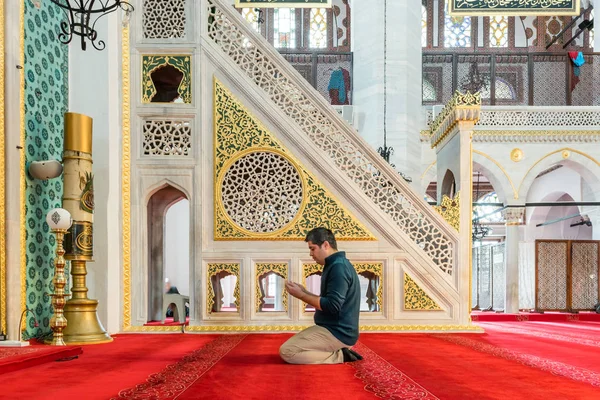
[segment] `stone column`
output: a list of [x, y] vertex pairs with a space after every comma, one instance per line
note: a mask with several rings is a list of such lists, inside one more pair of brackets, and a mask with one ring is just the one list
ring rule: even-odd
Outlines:
[[383, 146], [384, 122], [387, 134], [387, 146], [395, 149], [389, 161], [395, 165], [397, 170], [412, 178], [416, 189], [418, 184], [421, 149], [419, 133], [423, 126], [422, 118], [421, 59], [421, 0], [352, 0], [352, 49], [354, 53], [353, 78], [353, 105], [357, 107], [359, 133], [376, 149]]
[[525, 208], [523, 207], [510, 207], [504, 211], [506, 223], [505, 271], [506, 277], [505, 309], [505, 313], [518, 313], [519, 309], [519, 234], [519, 226], [523, 217]]

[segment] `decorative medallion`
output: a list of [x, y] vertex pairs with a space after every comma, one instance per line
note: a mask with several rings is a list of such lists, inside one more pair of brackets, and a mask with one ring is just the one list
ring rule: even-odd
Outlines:
[[304, 240], [306, 233], [314, 227], [324, 226], [334, 231], [338, 240], [376, 240], [374, 236], [333, 197], [314, 176], [305, 169], [293, 155], [215, 78], [214, 93], [215, 153], [214, 157], [215, 179], [215, 219], [214, 232], [215, 240]]
[[[279, 276], [286, 282], [288, 279], [288, 263], [256, 263], [256, 276], [255, 283], [256, 291], [255, 308], [256, 312], [261, 312], [261, 306], [264, 303], [263, 298], [266, 294], [262, 293], [260, 281], [263, 278], [269, 273], [274, 273]], [[282, 287], [282, 298], [283, 308], [286, 313], [288, 310], [288, 295], [284, 284]]]
[[521, 149], [517, 148], [516, 148], [512, 150], [510, 154], [510, 157], [513, 162], [518, 162], [522, 160], [524, 155], [523, 151]]
[[409, 275], [405, 273], [404, 276], [404, 309], [408, 311], [438, 311], [442, 310], [434, 300], [425, 293]]
[[158, 93], [152, 78], [152, 73], [161, 68], [170, 65], [183, 74], [181, 81], [177, 89], [181, 101], [186, 104], [191, 104], [192, 100], [191, 81], [191, 55], [144, 55], [142, 58], [142, 103], [151, 103], [154, 96]]
[[568, 150], [564, 150], [561, 155], [562, 155], [563, 160], [564, 159], [566, 159], [570, 157], [570, 152]]
[[73, 221], [73, 223], [67, 232], [64, 240], [65, 258], [69, 260], [75, 259], [78, 260], [92, 260], [93, 256], [93, 223], [86, 221]]

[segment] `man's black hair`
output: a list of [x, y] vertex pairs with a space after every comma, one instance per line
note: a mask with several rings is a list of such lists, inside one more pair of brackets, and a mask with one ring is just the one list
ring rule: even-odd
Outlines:
[[322, 227], [318, 227], [313, 229], [306, 234], [305, 242], [310, 242], [317, 245], [321, 247], [324, 242], [327, 241], [331, 247], [335, 250], [337, 250], [337, 243], [334, 235], [332, 231], [326, 228]]

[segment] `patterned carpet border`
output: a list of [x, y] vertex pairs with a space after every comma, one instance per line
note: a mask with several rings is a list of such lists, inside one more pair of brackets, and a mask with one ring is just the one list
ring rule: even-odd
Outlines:
[[472, 339], [447, 335], [436, 335], [437, 338], [481, 352], [493, 355], [504, 359], [513, 361], [557, 375], [577, 381], [589, 384], [595, 387], [600, 387], [600, 374], [586, 369], [577, 367], [567, 364], [542, 358], [536, 356], [502, 348], [493, 345], [482, 343]]
[[17, 347], [13, 348], [7, 347], [5, 348], [0, 348], [0, 360], [6, 358], [28, 354], [37, 352], [42, 350], [42, 348], [28, 347]]
[[146, 382], [139, 384], [134, 387], [122, 390], [116, 397], [112, 397], [111, 400], [119, 400], [126, 399], [130, 400], [145, 399], [152, 399], [156, 400], [165, 399], [173, 399], [180, 395], [205, 373], [209, 370], [224, 356], [241, 342], [248, 335], [223, 335], [205, 345], [201, 348], [185, 356], [177, 363], [169, 365], [159, 373], [153, 374], [148, 377]]
[[360, 379], [365, 383], [365, 390], [371, 392], [376, 396], [383, 399], [422, 400], [439, 400], [438, 398], [414, 381], [408, 376], [389, 363], [363, 344], [359, 342], [352, 348], [363, 356], [363, 360], [349, 364], [356, 369], [355, 376]]
[[[600, 347], [600, 340], [592, 339], [592, 335], [584, 335], [574, 332], [570, 335], [568, 334], [556, 334], [545, 332], [541, 329], [539, 329], [528, 327], [528, 329], [523, 329], [511, 327], [507, 327], [499, 326], [491, 323], [489, 324], [485, 324], [484, 328], [493, 331], [508, 332], [517, 334], [561, 341], [583, 345], [593, 347]], [[484, 322], [479, 324], [484, 325]]]

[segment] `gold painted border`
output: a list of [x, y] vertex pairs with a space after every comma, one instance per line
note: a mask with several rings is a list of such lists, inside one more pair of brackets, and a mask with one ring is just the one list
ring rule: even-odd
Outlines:
[[[447, 332], [451, 331], [462, 332], [466, 331], [476, 333], [483, 333], [484, 329], [476, 325], [381, 325], [361, 325], [358, 329], [362, 332], [409, 332], [420, 331], [433, 332], [440, 331]], [[207, 325], [201, 325], [197, 326], [186, 326], [184, 331], [189, 332], [215, 333], [220, 332], [278, 332], [299, 331], [307, 328], [310, 326], [292, 325], [235, 325], [227, 326], [217, 325], [213, 326]], [[130, 332], [152, 332], [151, 330], [134, 329]], [[134, 327], [137, 328], [155, 328], [153, 327]]]
[[[192, 104], [192, 72], [193, 68], [192, 63], [192, 58], [193, 54], [145, 54], [141, 56], [141, 71], [142, 83], [141, 87], [142, 91], [142, 104], [152, 104], [152, 99], [157, 93], [157, 91], [151, 76], [153, 72], [162, 67], [169, 65], [180, 71], [185, 76], [186, 72], [174, 65], [170, 63], [168, 59], [165, 63], [158, 65], [150, 70], [146, 71], [144, 67], [144, 59], [148, 57], [189, 57], [189, 72], [188, 76], [190, 89], [190, 103], [183, 101], [183, 104]], [[153, 91], [151, 96], [146, 100], [144, 90], [146, 80], [150, 81]], [[173, 104], [172, 102], [157, 102], [153, 104]], [[179, 90], [184, 81], [183, 78], [176, 92], [180, 94]]]
[[[376, 261], [366, 262], [363, 261], [359, 262], [351, 262], [358, 275], [362, 272], [371, 272], [379, 277], [379, 284], [377, 290], [376, 296], [379, 307], [378, 313], [383, 313], [384, 307], [383, 289], [384, 287], [384, 263]], [[374, 313], [370, 311], [361, 311], [361, 313], [372, 313]]]
[[[514, 199], [518, 199], [519, 197], [518, 192], [514, 185], [510, 176], [499, 162], [494, 159], [485, 153], [477, 150], [472, 150], [472, 154], [473, 153], [480, 155], [485, 158], [486, 158], [493, 163], [500, 169], [507, 179], [510, 184], [513, 191], [513, 195]], [[471, 160], [471, 164], [472, 166], [472, 162]]]
[[548, 153], [540, 158], [534, 163], [530, 167], [525, 174], [522, 179], [517, 190], [517, 193], [520, 193], [521, 188], [525, 180], [533, 168], [545, 159], [555, 154], [560, 153], [564, 151], [569, 151], [580, 155], [590, 160], [596, 164], [596, 165], [600, 166], [600, 162], [593, 157], [581, 151], [569, 147], [565, 147]]
[[[5, 170], [5, 130], [4, 126], [5, 122], [5, 72], [3, 66], [0, 70], [0, 118], [2, 118], [2, 123], [0, 123], [0, 293], [0, 332], [7, 335], [6, 294], [6, 216], [5, 187], [6, 183]], [[5, 27], [4, 0], [0, 0], [0, 65], [5, 66]]]
[[25, 57], [25, 2], [23, 1], [20, 6], [20, 22], [19, 26], [20, 34], [20, 44], [19, 65], [21, 65], [19, 82], [20, 86], [20, 173], [20, 198], [21, 202], [20, 211], [20, 261], [21, 283], [21, 306], [20, 310], [26, 309], [26, 216], [26, 175], [25, 166], [26, 162], [25, 147], [26, 138], [25, 121], [25, 75], [24, 71]]
[[[252, 147], [238, 153], [223, 164], [220, 174], [216, 179], [215, 196], [215, 202], [224, 217], [231, 227], [247, 235], [252, 236], [252, 240], [259, 240], [271, 238], [276, 238], [282, 233], [294, 226], [298, 220], [302, 217], [307, 203], [308, 202], [306, 177], [298, 163], [282, 151], [273, 148], [261, 147]], [[226, 174], [235, 162], [249, 154], [257, 152], [266, 152], [278, 155], [286, 160], [293, 166], [300, 177], [302, 184], [302, 191], [303, 197], [299, 210], [291, 221], [283, 227], [276, 231], [263, 233], [249, 231], [243, 228], [233, 221], [224, 208], [221, 194], [223, 180]], [[214, 228], [217, 233], [218, 221], [215, 214], [214, 223]], [[216, 145], [215, 148], [215, 161], [216, 159]], [[215, 120], [215, 133], [216, 131], [216, 118]]]
[[468, 10], [458, 10], [454, 9], [454, 3], [452, 0], [447, 4], [448, 8], [448, 15], [453, 16], [492, 16], [496, 15], [509, 16], [575, 16], [579, 15], [580, 9], [580, 0], [576, 0], [574, 8], [550, 9], [542, 9], [504, 8], [495, 10], [491, 9], [481, 10], [474, 9]]
[[228, 272], [237, 278], [234, 290], [235, 303], [237, 308], [236, 312], [230, 312], [230, 314], [241, 314], [241, 286], [240, 282], [241, 278], [241, 271], [242, 267], [241, 263], [237, 263], [207, 263], [206, 269], [207, 281], [207, 286], [206, 290], [207, 298], [206, 302], [207, 306], [207, 314], [217, 314], [211, 310], [214, 304], [214, 298], [215, 294], [211, 279], [215, 275], [221, 272]]
[[122, 27], [122, 140], [122, 174], [121, 178], [122, 194], [122, 218], [123, 262], [123, 327], [124, 331], [130, 331], [131, 327], [131, 243], [130, 198], [130, 172], [131, 164], [130, 135], [131, 131], [130, 124], [131, 120], [130, 109], [130, 59], [129, 26]]
[[257, 2], [257, 1], [246, 3], [240, 3], [240, 0], [235, 0], [235, 8], [251, 8], [255, 7], [260, 8], [332, 8], [332, 0], [328, 0], [326, 4], [318, 4], [302, 2], [286, 3], [273, 3]]
[[[260, 277], [269, 273], [273, 273], [287, 281], [289, 280], [289, 272], [290, 267], [288, 262], [273, 262], [271, 263], [255, 263], [255, 296], [256, 294], [255, 303], [255, 311], [257, 314], [265, 312], [260, 310], [261, 297], [260, 284]], [[285, 313], [288, 313], [288, 294], [284, 284], [282, 291], [282, 301]]]
[[[234, 99], [248, 116], [255, 120], [256, 124], [260, 129], [265, 131], [269, 136], [281, 149], [258, 147], [253, 147], [243, 150], [242, 153], [255, 151], [258, 149], [269, 151], [282, 155], [296, 167], [303, 179], [303, 190], [308, 186], [307, 181], [309, 177], [337, 204], [338, 208], [346, 213], [351, 217], [353, 225], [362, 229], [368, 237], [359, 238], [342, 236], [337, 237], [337, 241], [377, 241], [377, 238], [356, 218], [354, 214], [347, 209], [337, 196], [333, 195], [317, 177], [309, 173], [296, 158], [293, 153], [286, 148], [256, 116], [241, 103], [237, 96], [214, 75], [213, 80], [213, 177], [213, 204], [219, 204], [219, 207], [215, 207], [213, 211], [213, 232], [217, 232], [218, 224], [218, 209], [222, 212], [233, 229], [244, 234], [252, 236], [248, 237], [229, 238], [219, 236], [212, 239], [216, 241], [295, 241], [302, 240], [302, 238], [286, 237], [282, 238], [276, 236], [287, 228], [293, 227], [292, 222], [277, 232], [260, 233], [247, 232], [231, 221], [220, 205], [220, 197], [217, 193], [217, 188], [220, 194], [220, 185], [217, 187], [221, 175], [225, 169], [229, 165], [230, 160], [223, 164], [220, 174], [216, 175], [217, 145], [217, 140], [218, 124], [215, 115], [217, 108], [217, 98], [216, 93], [218, 88]], [[293, 222], [296, 222], [303, 215], [299, 212]], [[303, 200], [303, 204], [309, 200], [306, 195]]]

